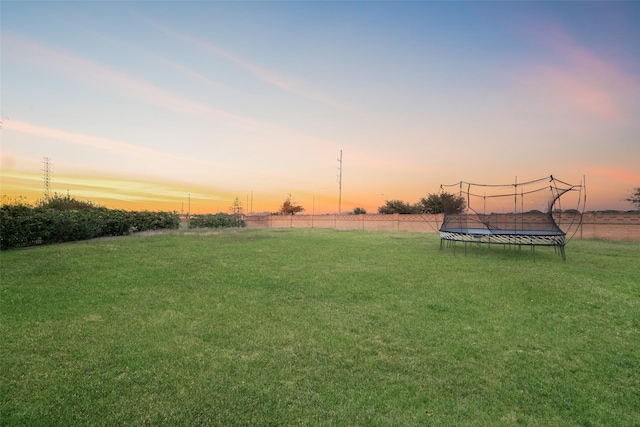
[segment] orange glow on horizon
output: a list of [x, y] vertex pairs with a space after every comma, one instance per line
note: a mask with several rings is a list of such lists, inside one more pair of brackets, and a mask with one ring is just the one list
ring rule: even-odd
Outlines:
[[[113, 209], [163, 211], [183, 213], [202, 214], [207, 213], [228, 212], [237, 197], [245, 213], [276, 212], [289, 194], [274, 194], [252, 193], [238, 195], [204, 186], [170, 182], [148, 181], [142, 179], [99, 176], [63, 174], [55, 174], [51, 182], [51, 193], [70, 196], [80, 200], [90, 201], [98, 205]], [[44, 198], [44, 186], [42, 174], [25, 171], [2, 169], [0, 173], [0, 186], [1, 194], [10, 200], [21, 197], [27, 204], [33, 204]], [[305, 193], [295, 194], [291, 196], [295, 203], [304, 207], [304, 214], [321, 214], [338, 212], [338, 193], [335, 197]], [[342, 212], [350, 212], [356, 207], [364, 207], [369, 212], [376, 212], [380, 203], [357, 203], [344, 198]]]
[[[235, 194], [228, 191], [205, 186], [132, 177], [94, 176], [87, 174], [66, 174], [56, 173], [51, 180], [51, 192], [93, 202], [98, 205], [114, 209], [163, 211], [198, 214], [222, 212], [228, 212], [237, 197], [245, 213], [277, 212], [288, 194], [264, 191]], [[629, 194], [611, 191], [612, 185], [627, 184], [629, 193], [640, 181], [639, 175], [620, 170], [602, 168], [593, 170], [591, 178], [587, 177], [587, 196], [586, 210], [630, 210], [634, 207], [624, 200]], [[422, 187], [423, 191], [405, 187], [391, 194], [383, 194], [364, 187], [355, 190], [348, 187], [342, 194], [341, 213], [351, 213], [356, 207], [363, 208], [369, 213], [377, 213], [378, 207], [383, 206], [387, 200], [400, 200], [412, 204], [430, 193], [438, 193], [438, 186]], [[0, 194], [10, 200], [21, 196], [28, 204], [33, 204], [44, 197], [44, 187], [42, 173], [5, 168], [0, 170]], [[330, 214], [338, 212], [338, 188], [329, 190], [330, 194], [299, 191], [291, 194], [293, 202], [304, 207], [303, 214]], [[567, 209], [576, 207], [562, 204]]]

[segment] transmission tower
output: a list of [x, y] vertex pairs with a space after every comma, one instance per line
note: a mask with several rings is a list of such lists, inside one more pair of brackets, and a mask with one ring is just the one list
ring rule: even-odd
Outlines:
[[50, 198], [50, 190], [51, 178], [52, 166], [49, 157], [43, 157], [43, 166], [42, 173], [43, 171], [44, 189], [44, 195], [45, 199]]

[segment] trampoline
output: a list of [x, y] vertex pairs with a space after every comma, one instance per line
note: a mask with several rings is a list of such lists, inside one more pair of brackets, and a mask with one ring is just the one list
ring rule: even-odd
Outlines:
[[[450, 185], [441, 185], [442, 194], [455, 195], [465, 202], [455, 206], [454, 210], [445, 206], [444, 211], [443, 222], [439, 230], [441, 247], [453, 245], [457, 242], [484, 244], [514, 245], [518, 247], [527, 246], [552, 246], [566, 261], [565, 248], [568, 232], [575, 232], [581, 221], [586, 195], [584, 181], [577, 185], [569, 184], [550, 176], [540, 179], [519, 183], [515, 180], [513, 184], [475, 184], [463, 181]], [[564, 212], [560, 206], [560, 197], [573, 192], [577, 201], [575, 208], [567, 211], [570, 221], [566, 222], [561, 221], [561, 217]], [[557, 222], [563, 224], [562, 229]], [[452, 192], [452, 187], [458, 191]]]

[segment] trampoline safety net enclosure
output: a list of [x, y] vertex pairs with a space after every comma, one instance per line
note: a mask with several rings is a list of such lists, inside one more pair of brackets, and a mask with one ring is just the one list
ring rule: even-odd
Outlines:
[[[548, 246], [556, 247], [565, 260], [564, 249], [567, 233], [576, 228], [581, 220], [586, 196], [584, 181], [577, 185], [567, 183], [550, 176], [544, 178], [520, 183], [516, 181], [511, 184], [476, 184], [462, 181], [458, 183], [440, 187], [444, 202], [447, 196], [455, 196], [465, 203], [444, 203], [444, 213], [443, 222], [439, 230], [442, 248], [445, 243], [466, 242], [509, 245]], [[559, 198], [572, 192], [572, 209], [563, 210]], [[563, 213], [569, 218], [569, 222], [560, 220]], [[562, 224], [564, 228], [559, 227], [558, 222]]]

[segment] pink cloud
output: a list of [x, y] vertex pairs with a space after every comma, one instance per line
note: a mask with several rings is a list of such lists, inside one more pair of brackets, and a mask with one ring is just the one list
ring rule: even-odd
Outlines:
[[548, 59], [532, 65], [532, 70], [525, 73], [525, 82], [540, 94], [544, 94], [547, 101], [591, 117], [604, 119], [612, 123], [627, 124], [632, 121], [628, 114], [628, 105], [640, 96], [640, 82], [632, 76], [626, 74], [619, 66], [600, 57], [585, 47], [580, 45], [560, 26], [543, 28], [534, 33], [534, 38], [544, 45], [557, 59]]
[[631, 172], [630, 171], [612, 168], [596, 168], [592, 170], [597, 177], [601, 177], [606, 179], [612, 181], [619, 183], [623, 183], [627, 185], [631, 185], [635, 186], [640, 185], [640, 174]]
[[614, 121], [624, 121], [624, 114], [611, 91], [591, 79], [579, 78], [573, 71], [546, 66], [540, 66], [537, 70], [536, 81], [545, 88], [545, 93], [549, 94], [551, 99], [558, 101], [573, 109], [595, 117], [599, 117]]

